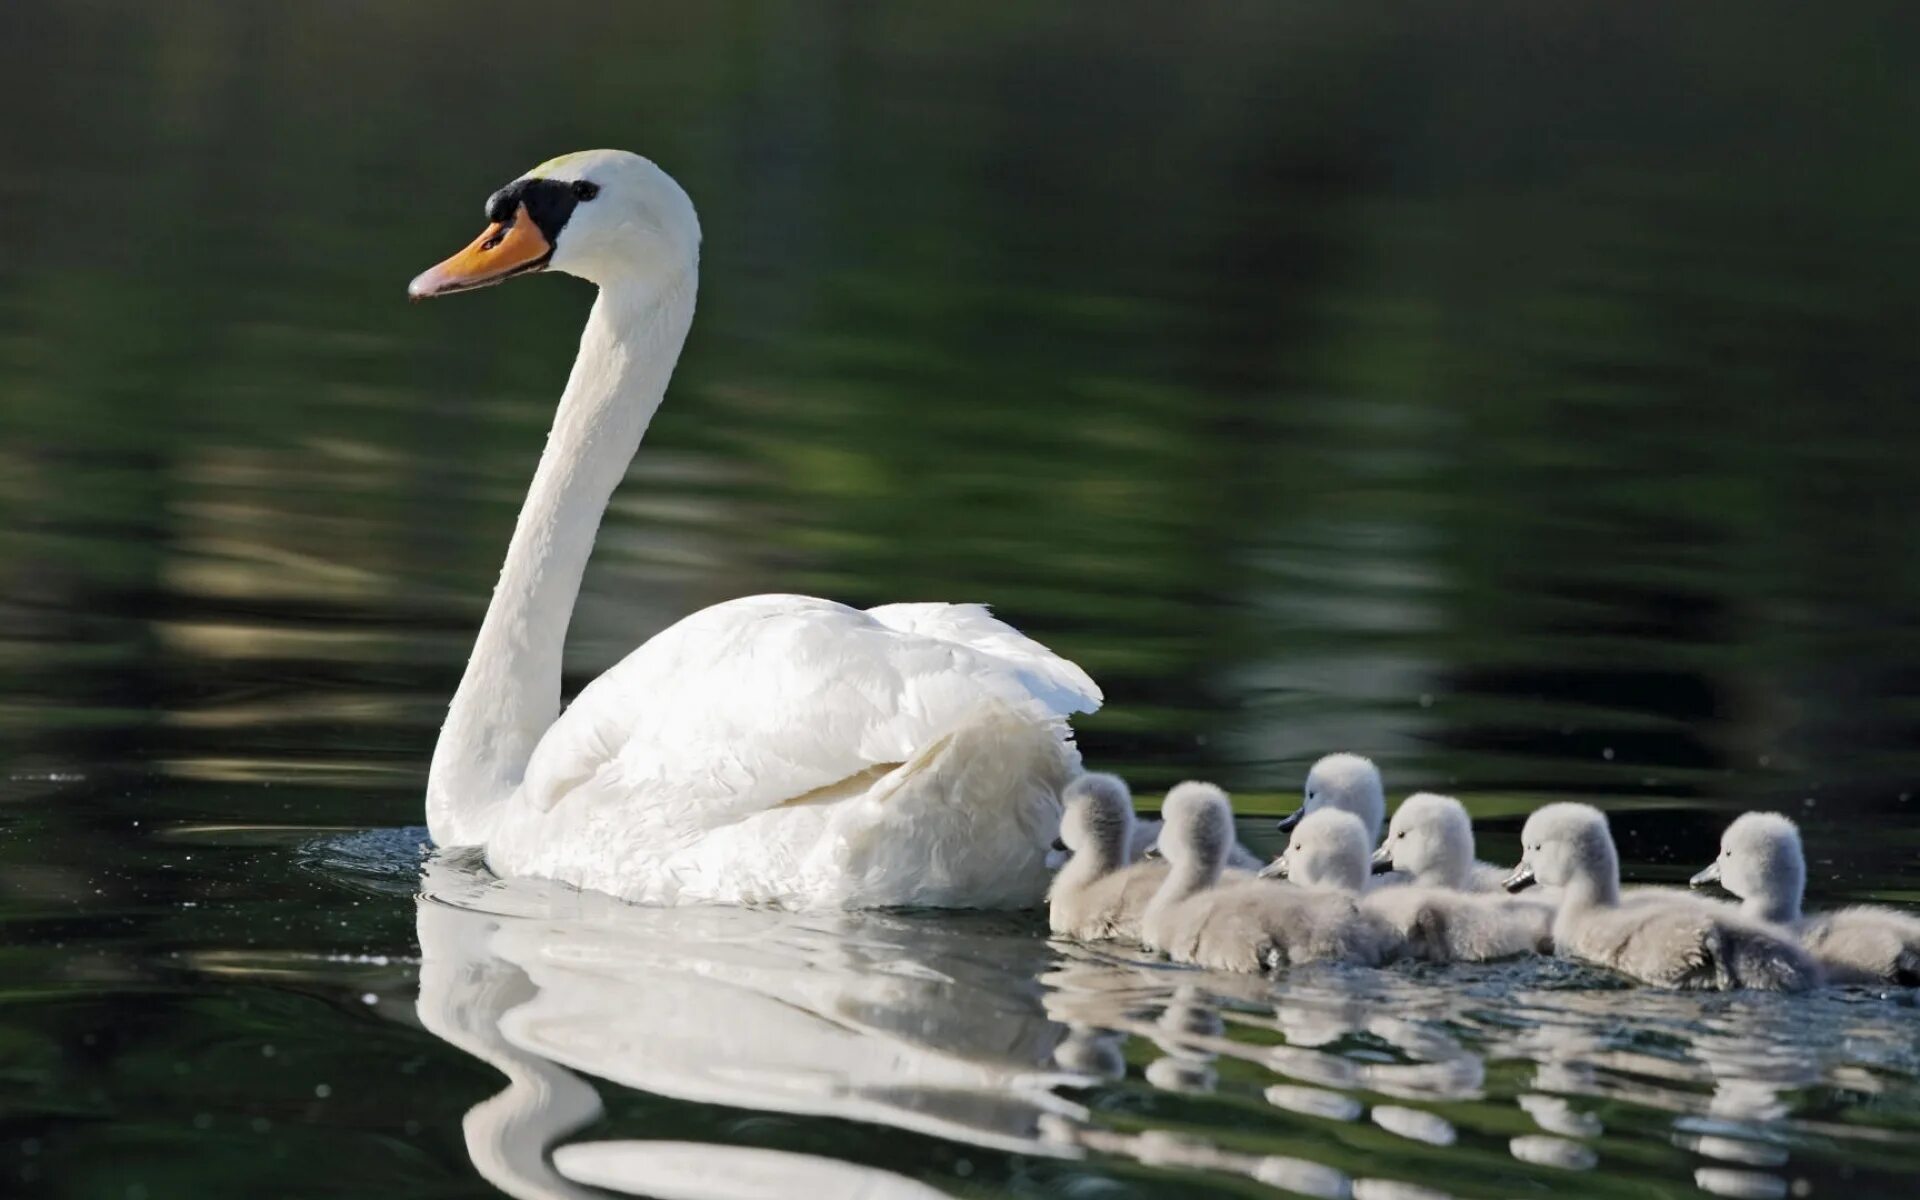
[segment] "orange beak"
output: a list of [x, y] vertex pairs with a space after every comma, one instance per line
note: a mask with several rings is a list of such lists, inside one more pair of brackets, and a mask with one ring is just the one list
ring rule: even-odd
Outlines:
[[475, 241], [462, 250], [414, 278], [407, 288], [410, 299], [418, 300], [491, 285], [518, 274], [539, 270], [550, 258], [554, 249], [521, 203], [511, 219], [489, 225]]

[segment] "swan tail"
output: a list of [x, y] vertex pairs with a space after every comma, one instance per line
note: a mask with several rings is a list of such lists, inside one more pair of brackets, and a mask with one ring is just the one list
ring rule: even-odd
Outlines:
[[985, 706], [956, 729], [926, 746], [880, 780], [836, 822], [835, 834], [816, 849], [821, 877], [836, 881], [826, 907], [961, 906], [996, 908], [1028, 907], [1042, 902], [1047, 887], [1046, 850], [1058, 832], [1061, 788], [1079, 771], [1079, 756], [1061, 719], [1038, 719], [998, 703]]

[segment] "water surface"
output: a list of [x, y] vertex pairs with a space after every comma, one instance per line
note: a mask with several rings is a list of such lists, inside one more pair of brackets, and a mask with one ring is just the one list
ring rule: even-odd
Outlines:
[[1517, 816], [1548, 798], [1608, 806], [1633, 876], [1673, 882], [1703, 863], [1728, 816], [1764, 805], [1804, 820], [1816, 903], [1920, 900], [1920, 579], [1911, 478], [1920, 434], [1920, 193], [1914, 15], [1892, 2], [1627, 12], [1615, 4], [1036, 6], [641, 6], [125, 4], [94, 0], [0, 10], [0, 90], [10, 121], [0, 222], [0, 1190], [66, 1197], [665, 1194], [746, 1195], [770, 1174], [824, 1195], [1269, 1194], [1425, 1195], [1894, 1193], [1919, 1166], [1911, 1008], [1864, 992], [1799, 999], [1658, 997], [1556, 964], [1291, 975], [1270, 990], [1047, 942], [1031, 916], [637, 914], [421, 857], [420, 794], [433, 737], [491, 584], [588, 302], [582, 284], [554, 278], [408, 307], [404, 281], [472, 236], [486, 193], [556, 151], [612, 143], [657, 157], [696, 198], [706, 231], [700, 317], [671, 394], [605, 526], [572, 631], [571, 686], [700, 604], [756, 591], [981, 601], [1090, 669], [1112, 702], [1078, 727], [1090, 763], [1126, 773], [1146, 800], [1188, 775], [1232, 788], [1254, 842], [1324, 749], [1374, 754], [1394, 790], [1457, 790], [1481, 819], [1486, 857], [1511, 858]]

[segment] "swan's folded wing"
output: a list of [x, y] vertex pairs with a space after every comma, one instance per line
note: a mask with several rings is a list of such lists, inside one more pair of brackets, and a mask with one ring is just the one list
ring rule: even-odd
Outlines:
[[1104, 699], [1101, 691], [1084, 669], [991, 615], [989, 608], [982, 604], [899, 603], [869, 609], [868, 615], [890, 628], [909, 634], [966, 646], [1001, 662], [1019, 672], [1027, 689], [1061, 716], [1097, 711]]
[[662, 836], [689, 835], [784, 804], [803, 803], [859, 777], [891, 768], [988, 710], [1012, 711], [1039, 722], [1061, 719], [1063, 693], [1099, 695], [1083, 673], [981, 612], [1016, 658], [993, 654], [965, 643], [893, 625], [857, 609], [805, 597], [765, 596], [727, 602], [692, 615], [652, 639], [590, 684], [540, 740], [520, 792], [527, 801], [541, 808], [594, 801], [621, 805], [626, 823], [651, 814]]

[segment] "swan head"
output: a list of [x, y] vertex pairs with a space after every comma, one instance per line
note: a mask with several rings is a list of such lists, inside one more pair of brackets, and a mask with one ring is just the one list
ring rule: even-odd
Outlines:
[[1384, 787], [1379, 770], [1371, 760], [1352, 753], [1336, 753], [1321, 758], [1309, 770], [1304, 787], [1303, 806], [1278, 823], [1281, 830], [1290, 830], [1311, 813], [1329, 807], [1353, 814], [1361, 820], [1371, 841], [1376, 840], [1385, 815]]
[[416, 277], [408, 286], [409, 297], [418, 300], [488, 286], [519, 275], [551, 270], [571, 274], [601, 285], [671, 279], [697, 263], [701, 231], [690, 199], [673, 179], [650, 160], [623, 150], [594, 150], [565, 155], [543, 163], [494, 192], [485, 203], [487, 226], [468, 247]]
[[1301, 886], [1355, 893], [1363, 890], [1369, 870], [1369, 844], [1365, 827], [1360, 818], [1342, 810], [1327, 808], [1308, 814], [1293, 831], [1286, 850], [1277, 862], [1279, 873]]
[[1604, 813], [1589, 805], [1561, 801], [1536, 810], [1528, 819], [1521, 834], [1523, 857], [1505, 883], [1507, 891], [1516, 892], [1536, 883], [1552, 887], [1565, 887], [1579, 879], [1618, 885], [1618, 855]]
[[1401, 803], [1390, 822], [1385, 840], [1371, 860], [1375, 869], [1401, 871], [1420, 881], [1458, 887], [1464, 883], [1474, 860], [1475, 848], [1471, 820], [1464, 806], [1453, 797], [1421, 791]]
[[1127, 784], [1115, 775], [1089, 772], [1073, 780], [1063, 792], [1064, 808], [1056, 850], [1078, 855], [1089, 854], [1112, 866], [1121, 865], [1127, 857], [1135, 818], [1131, 794]]
[[1720, 853], [1713, 863], [1689, 880], [1695, 888], [1715, 882], [1740, 899], [1777, 899], [1798, 902], [1805, 888], [1805, 859], [1799, 830], [1791, 819], [1776, 813], [1748, 812], [1737, 819], [1723, 832]]
[[1188, 865], [1217, 870], [1225, 862], [1234, 838], [1231, 804], [1225, 792], [1213, 784], [1189, 781], [1179, 784], [1168, 792], [1162, 806], [1161, 816], [1163, 825], [1157, 848], [1159, 855], [1176, 869]]

